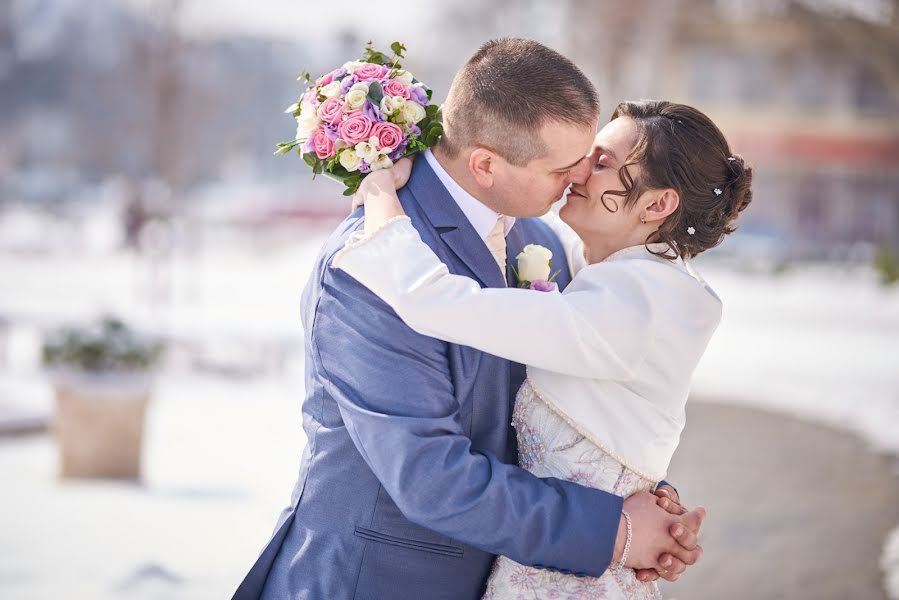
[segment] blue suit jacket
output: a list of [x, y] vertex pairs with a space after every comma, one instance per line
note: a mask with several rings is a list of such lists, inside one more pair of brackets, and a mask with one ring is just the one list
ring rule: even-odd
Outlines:
[[[239, 599], [480, 599], [495, 554], [505, 555], [520, 563], [580, 574], [601, 575], [609, 564], [620, 517], [622, 498], [557, 479], [540, 479], [518, 467], [514, 433], [510, 425], [514, 397], [524, 378], [524, 367], [474, 349], [422, 336], [409, 329], [388, 306], [342, 271], [328, 266], [351, 232], [363, 226], [363, 214], [358, 211], [345, 220], [324, 246], [303, 297], [306, 356], [306, 394], [303, 404], [303, 426], [308, 439], [291, 506], [282, 513], [275, 534], [234, 596]], [[399, 198], [417, 230], [453, 272], [472, 277], [486, 287], [506, 286], [491, 254], [425, 160], [418, 160]], [[562, 287], [570, 281], [562, 246], [547, 226], [538, 220], [519, 219], [507, 237], [509, 264], [527, 243], [538, 243], [553, 250]]]

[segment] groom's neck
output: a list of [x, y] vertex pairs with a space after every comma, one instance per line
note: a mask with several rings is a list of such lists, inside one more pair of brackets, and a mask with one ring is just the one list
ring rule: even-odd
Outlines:
[[489, 208], [493, 209], [485, 190], [479, 186], [470, 173], [467, 161], [461, 153], [457, 158], [451, 158], [446, 155], [438, 144], [432, 148], [433, 155], [437, 161], [452, 179], [465, 191], [477, 200]]

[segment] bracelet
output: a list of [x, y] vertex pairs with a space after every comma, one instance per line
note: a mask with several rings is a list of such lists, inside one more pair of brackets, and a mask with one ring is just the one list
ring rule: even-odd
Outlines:
[[629, 554], [629, 552], [632, 540], [632, 523], [630, 515], [626, 511], [622, 510], [622, 514], [625, 519], [627, 531], [625, 545], [620, 560], [610, 568], [615, 571], [624, 566]]

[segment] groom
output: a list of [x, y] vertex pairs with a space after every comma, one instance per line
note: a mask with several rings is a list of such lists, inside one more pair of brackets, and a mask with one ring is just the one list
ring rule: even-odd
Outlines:
[[[517, 466], [516, 440], [510, 425], [514, 396], [524, 378], [524, 367], [473, 349], [415, 334], [389, 307], [345, 273], [328, 267], [351, 233], [364, 226], [363, 210], [355, 211], [325, 245], [302, 298], [307, 360], [303, 423], [308, 439], [291, 504], [282, 514], [275, 533], [235, 595], [236, 599], [480, 599], [495, 555], [501, 554], [523, 564], [580, 575], [600, 576], [622, 552], [626, 540], [621, 497], [561, 480], [537, 478]], [[504, 39], [486, 43], [457, 73], [444, 108], [445, 136], [433, 152], [419, 158], [399, 198], [421, 236], [453, 272], [477, 279], [484, 287], [515, 286], [510, 263], [527, 244], [541, 244], [554, 252], [560, 288], [571, 280], [560, 242], [541, 221], [528, 218], [544, 214], [572, 181], [584, 181], [590, 168], [586, 161], [598, 120], [597, 93], [583, 74], [563, 56], [529, 39]], [[686, 531], [671, 522], [677, 518], [658, 508], [655, 499], [623, 502], [634, 522], [629, 565], [655, 567], [674, 579], [701, 554], [694, 538], [701, 516]], [[673, 488], [665, 487], [673, 513], [680, 513]]]

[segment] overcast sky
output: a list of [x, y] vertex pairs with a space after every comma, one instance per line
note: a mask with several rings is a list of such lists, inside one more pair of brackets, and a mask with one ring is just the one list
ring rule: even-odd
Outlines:
[[[183, 0], [182, 23], [188, 33], [204, 36], [220, 33], [242, 33], [287, 39], [302, 37], [318, 38], [335, 34], [346, 29], [360, 29], [374, 36], [405, 40], [417, 36], [412, 32], [420, 29], [422, 21], [426, 23], [428, 14], [434, 11], [435, 5], [447, 4], [446, 1], [430, 2], [422, 0], [402, 3], [358, 3], [353, 0], [258, 0], [254, 3], [243, 0]], [[118, 0], [142, 10], [150, 10], [168, 0]]]

